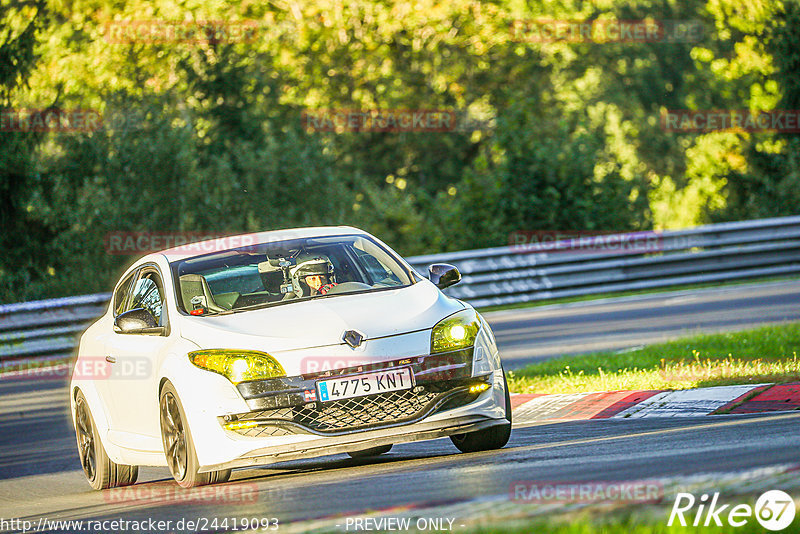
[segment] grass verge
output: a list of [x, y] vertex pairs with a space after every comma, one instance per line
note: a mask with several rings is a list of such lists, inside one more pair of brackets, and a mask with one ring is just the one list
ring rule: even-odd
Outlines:
[[695, 336], [624, 352], [603, 352], [558, 358], [535, 364], [507, 373], [510, 391], [520, 393], [568, 393], [594, 391], [663, 389], [684, 389], [725, 385], [800, 381], [800, 361], [797, 354], [800, 349], [800, 323], [787, 323], [738, 332]]
[[[749, 534], [769, 532], [753, 517], [747, 518], [747, 523], [739, 527], [731, 527], [727, 522], [727, 510], [720, 517], [722, 528], [711, 521], [709, 526], [705, 526], [705, 514], [701, 519], [699, 526], [692, 526], [692, 517], [688, 519], [686, 526], [681, 526], [676, 519], [671, 527], [667, 525], [670, 510], [666, 508], [631, 508], [611, 513], [583, 512], [578, 511], [572, 513], [518, 521], [509, 520], [504, 524], [469, 529], [470, 534], [527, 534], [531, 533], [572, 534], [616, 533], [625, 534], [720, 534], [724, 533]], [[794, 519], [784, 532], [797, 532], [800, 527], [800, 512]]]

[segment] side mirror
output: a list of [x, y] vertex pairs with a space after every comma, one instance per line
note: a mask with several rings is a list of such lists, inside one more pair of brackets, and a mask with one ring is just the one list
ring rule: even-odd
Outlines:
[[114, 323], [115, 329], [118, 333], [129, 334], [158, 334], [163, 335], [166, 330], [164, 327], [159, 327], [155, 319], [150, 312], [143, 308], [138, 308], [123, 313], [116, 317]]
[[439, 263], [429, 265], [429, 280], [433, 283], [440, 289], [446, 288], [456, 284], [461, 281], [461, 274], [455, 266], [449, 264]]

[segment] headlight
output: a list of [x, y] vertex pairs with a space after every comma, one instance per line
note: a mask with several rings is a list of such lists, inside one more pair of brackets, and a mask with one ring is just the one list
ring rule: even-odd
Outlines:
[[197, 367], [223, 375], [234, 384], [242, 382], [280, 377], [286, 376], [285, 370], [273, 357], [266, 353], [257, 351], [253, 351], [218, 349], [208, 349], [189, 353], [189, 359]]
[[431, 340], [431, 354], [445, 352], [467, 348], [474, 345], [481, 324], [476, 312], [471, 308], [452, 315], [444, 319], [435, 325], [432, 331]]

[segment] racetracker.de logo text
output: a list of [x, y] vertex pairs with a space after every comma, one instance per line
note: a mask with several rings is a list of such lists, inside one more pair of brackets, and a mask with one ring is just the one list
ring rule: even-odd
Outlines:
[[740, 110], [667, 110], [661, 113], [661, 128], [668, 132], [679, 132], [696, 133], [733, 130], [732, 131], [800, 133], [800, 110], [778, 110], [762, 111]]
[[408, 110], [387, 109], [379, 110], [325, 109], [323, 110], [308, 110], [303, 112], [301, 118], [302, 127], [311, 132], [439, 132], [455, 131], [457, 124], [457, 115], [455, 111], [430, 109]]
[[180, 232], [149, 232], [145, 231], [133, 232], [118, 231], [108, 233], [105, 237], [104, 242], [107, 254], [116, 255], [141, 255], [168, 249], [176, 249], [176, 252], [201, 254], [226, 250], [237, 248], [253, 246], [257, 243], [256, 235], [230, 235], [230, 233]]
[[664, 496], [663, 483], [653, 480], [636, 481], [516, 481], [511, 483], [509, 490], [511, 500], [520, 503], [582, 503], [621, 502], [650, 503], [659, 502]]

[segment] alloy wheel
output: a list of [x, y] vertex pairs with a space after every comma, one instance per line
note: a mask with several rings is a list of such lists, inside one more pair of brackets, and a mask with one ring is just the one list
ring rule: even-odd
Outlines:
[[161, 403], [161, 412], [160, 417], [164, 449], [169, 467], [176, 480], [182, 480], [186, 474], [187, 464], [187, 459], [186, 432], [181, 418], [180, 411], [175, 398], [171, 392], [166, 392], [162, 398]]
[[81, 399], [76, 406], [76, 426], [78, 434], [78, 446], [81, 464], [86, 475], [89, 480], [94, 480], [96, 473], [96, 461], [92, 421], [85, 404]]

